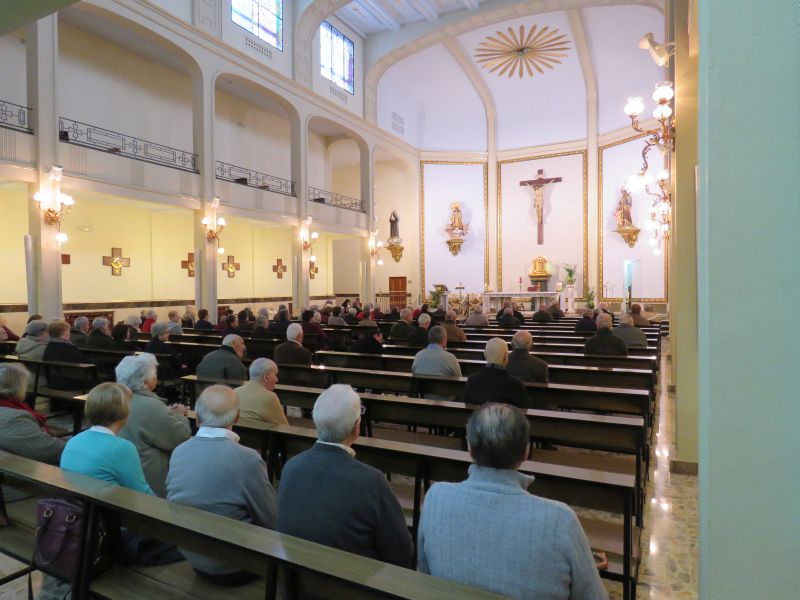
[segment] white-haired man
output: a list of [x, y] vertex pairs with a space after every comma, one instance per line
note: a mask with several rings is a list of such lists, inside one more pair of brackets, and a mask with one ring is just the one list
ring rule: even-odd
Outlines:
[[322, 544], [404, 567], [411, 566], [412, 542], [402, 510], [385, 477], [381, 472], [356, 460], [352, 445], [359, 435], [361, 420], [361, 405], [359, 397], [350, 386], [338, 384], [330, 387], [318, 397], [313, 410], [313, 417], [319, 439], [312, 448], [290, 459], [283, 469], [279, 489], [278, 531]]
[[245, 384], [235, 389], [240, 405], [240, 418], [247, 420], [256, 420], [285, 425], [289, 424], [280, 401], [274, 390], [278, 380], [278, 367], [276, 363], [266, 358], [258, 358], [252, 362], [249, 368], [250, 380]]
[[597, 333], [593, 336], [586, 340], [584, 350], [585, 354], [609, 355], [627, 355], [627, 346], [625, 341], [612, 333], [611, 328], [613, 324], [613, 317], [605, 313], [600, 313], [596, 319]]
[[223, 338], [220, 348], [205, 355], [197, 367], [196, 371], [197, 377], [238, 380], [243, 381], [247, 379], [247, 371], [242, 361], [245, 347], [243, 339], [239, 335], [229, 334]]
[[423, 348], [428, 345], [428, 341], [429, 329], [433, 320], [428, 312], [422, 312], [417, 319], [418, 326], [412, 330], [406, 338], [408, 345]]
[[84, 346], [85, 348], [102, 349], [113, 349], [114, 344], [109, 325], [109, 320], [103, 317], [96, 317], [92, 323], [92, 329]]
[[[233, 390], [223, 385], [214, 385], [205, 389], [196, 402], [198, 429], [196, 435], [178, 446], [172, 454], [167, 482], [167, 500], [273, 530], [277, 519], [277, 504], [275, 492], [269, 481], [266, 464], [255, 450], [238, 445], [239, 437], [231, 430], [239, 415], [239, 400]], [[237, 566], [191, 552], [182, 551], [199, 576], [221, 585], [232, 586], [246, 583], [258, 577]]]
[[495, 337], [487, 342], [485, 349], [486, 366], [479, 371], [469, 376], [463, 394], [463, 402], [470, 404], [484, 404], [490, 402], [500, 402], [526, 409], [530, 404], [525, 386], [522, 381], [508, 372], [506, 368], [508, 361], [508, 345], [503, 339]]
[[532, 355], [530, 351], [533, 345], [533, 339], [531, 333], [525, 330], [520, 330], [515, 333], [512, 338], [512, 350], [508, 358], [507, 368], [508, 372], [525, 382], [535, 382], [546, 383], [549, 381], [548, 364], [544, 361]]
[[391, 328], [389, 337], [393, 340], [406, 340], [408, 337], [414, 330], [412, 323], [412, 310], [408, 308], [405, 308], [399, 312], [399, 320]]
[[[420, 375], [431, 375], [455, 377], [461, 377], [460, 365], [454, 355], [445, 350], [447, 343], [447, 335], [445, 329], [441, 326], [433, 326], [428, 335], [428, 343], [426, 348], [417, 352], [412, 364], [412, 373]], [[420, 321], [427, 316], [424, 312], [420, 317]]]
[[84, 346], [88, 341], [88, 335], [91, 327], [89, 319], [83, 315], [75, 319], [70, 330], [69, 341], [74, 345], [78, 347]]
[[421, 572], [484, 589], [510, 597], [527, 600], [579, 599], [594, 600], [608, 599], [586, 538], [576, 514], [565, 504], [541, 498], [526, 492], [534, 478], [519, 473], [518, 469], [529, 453], [529, 424], [524, 414], [513, 406], [491, 403], [478, 408], [467, 423], [467, 443], [474, 464], [470, 466], [468, 480], [458, 483], [435, 483], [426, 495], [417, 541], [418, 568]]
[[613, 327], [612, 332], [614, 335], [625, 341], [627, 349], [634, 348], [647, 348], [648, 344], [647, 339], [643, 331], [634, 325], [633, 318], [629, 315], [621, 315], [619, 321], [619, 326]]
[[465, 327], [488, 327], [489, 323], [488, 319], [484, 313], [483, 315], [483, 308], [480, 304], [475, 306], [472, 313], [468, 317], [465, 323]]
[[312, 363], [312, 352], [303, 346], [303, 327], [298, 323], [293, 323], [288, 326], [286, 333], [287, 341], [280, 344], [275, 348], [273, 358], [277, 364], [286, 364], [309, 365]]

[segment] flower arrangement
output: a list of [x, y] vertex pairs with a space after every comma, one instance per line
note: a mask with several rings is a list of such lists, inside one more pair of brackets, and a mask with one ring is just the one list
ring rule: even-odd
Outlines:
[[566, 284], [574, 284], [576, 280], [577, 266], [576, 264], [566, 264], [561, 266], [566, 274]]
[[594, 309], [595, 307], [594, 298], [595, 300], [595, 290], [593, 287], [589, 287], [585, 294], [586, 298], [586, 307], [589, 309]]

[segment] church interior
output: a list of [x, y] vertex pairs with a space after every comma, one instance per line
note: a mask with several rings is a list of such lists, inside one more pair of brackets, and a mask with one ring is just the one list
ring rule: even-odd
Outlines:
[[[319, 399], [333, 383], [349, 383], [361, 399], [361, 430], [349, 451], [382, 474], [403, 512], [415, 548], [409, 565], [346, 552], [222, 516], [208, 522], [169, 499], [95, 485], [5, 447], [0, 429], [0, 598], [56, 598], [500, 598], [736, 599], [797, 597], [792, 574], [800, 549], [798, 440], [793, 427], [800, 417], [794, 332], [777, 326], [793, 312], [778, 303], [799, 296], [800, 138], [800, 12], [792, 0], [286, 0], [7, 0], [0, 9], [0, 364], [23, 364], [30, 373], [26, 401], [68, 445], [94, 426], [85, 409], [97, 383], [119, 380], [123, 362], [146, 351], [156, 323], [178, 323], [164, 339], [172, 362], [158, 355], [157, 394], [201, 431], [198, 397], [235, 376], [203, 380], [201, 362], [233, 333], [244, 343], [243, 368], [271, 358], [284, 424], [233, 423], [238, 442], [259, 454], [279, 498], [291, 458], [315, 444]], [[421, 546], [429, 488], [465, 479], [475, 447], [462, 394], [472, 374], [489, 368], [491, 339], [515, 351], [518, 329], [531, 332], [530, 353], [549, 364], [549, 383], [523, 383], [531, 446], [518, 470], [535, 478], [529, 493], [566, 504], [584, 531], [602, 586], [595, 591], [511, 592], [477, 566], [474, 582], [438, 574]], [[98, 513], [101, 524], [234, 561], [256, 579], [239, 586], [209, 583], [183, 561], [146, 567], [121, 560], [96, 568]], [[17, 350], [37, 322], [70, 324], [111, 329], [134, 316], [128, 350], [85, 351], [80, 361], [25, 360]], [[59, 577], [40, 556], [41, 498], [79, 497], [85, 520], [73, 540], [72, 577]], [[416, 329], [447, 329], [446, 348], [461, 366], [457, 376], [429, 380], [415, 367], [424, 348], [406, 345], [393, 328], [407, 307]], [[615, 356], [591, 353], [578, 319], [591, 319], [599, 337], [605, 312], [615, 329], [631, 316], [643, 342]], [[289, 323], [273, 331], [282, 314], [303, 331], [297, 341], [312, 352], [306, 367], [278, 359], [277, 344], [293, 341]], [[46, 394], [58, 373], [78, 372], [91, 383]], [[377, 356], [359, 356], [354, 343], [382, 335]], [[328, 324], [333, 306], [356, 319]], [[200, 308], [208, 311], [209, 332], [195, 327]], [[257, 312], [273, 336], [256, 339]], [[488, 317], [485, 331], [467, 321], [481, 312]], [[455, 341], [448, 323], [465, 336]]]

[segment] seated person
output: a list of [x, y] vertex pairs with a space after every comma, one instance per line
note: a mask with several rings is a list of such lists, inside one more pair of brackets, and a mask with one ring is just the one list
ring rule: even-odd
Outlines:
[[190, 305], [185, 305], [183, 314], [181, 318], [181, 326], [187, 328], [194, 328], [194, 323], [197, 318], [195, 313], [194, 306]]
[[249, 381], [243, 385], [234, 389], [239, 400], [240, 418], [247, 420], [257, 420], [284, 425], [289, 425], [284, 409], [274, 391], [275, 386], [278, 382], [278, 365], [268, 358], [258, 358], [252, 362], [249, 368]]
[[[255, 325], [255, 318], [253, 312], [246, 308], [241, 311], [237, 314], [238, 325], [239, 329], [243, 332], [249, 332], [253, 330]], [[252, 322], [250, 319], [251, 315], [253, 318]]]
[[498, 327], [508, 329], [515, 329], [520, 328], [521, 322], [515, 315], [513, 310], [509, 307], [504, 309], [502, 315], [498, 320]]
[[464, 324], [464, 326], [469, 327], [488, 327], [489, 323], [488, 318], [483, 313], [483, 306], [479, 304], [474, 308], [472, 313], [469, 315]]
[[358, 317], [358, 310], [354, 307], [350, 307], [344, 317], [346, 324], [351, 325], [356, 325], [361, 321]]
[[135, 341], [136, 337], [136, 330], [126, 323], [119, 323], [113, 327], [111, 333], [113, 341], [112, 349], [119, 350], [134, 351], [138, 349], [137, 345]]
[[548, 307], [548, 311], [550, 312], [554, 319], [564, 318], [565, 312], [561, 309], [558, 301], [556, 301], [551, 303]]
[[[178, 312], [174, 310], [168, 312], [168, 320], [167, 324], [170, 334], [181, 335], [183, 334], [182, 324], [182, 320]], [[151, 330], [152, 333], [152, 327]]]
[[[0, 341], [17, 341], [20, 339], [18, 335], [13, 332], [8, 326], [6, 319], [0, 314]], [[39, 319], [29, 319], [29, 323], [32, 320], [41, 320], [41, 316]]]
[[23, 336], [17, 343], [14, 352], [17, 356], [23, 359], [42, 360], [49, 338], [48, 333], [48, 326], [46, 322], [42, 320], [35, 320], [27, 323]]
[[521, 312], [518, 311], [513, 305], [511, 301], [505, 300], [503, 306], [498, 312], [495, 319], [499, 322], [502, 317], [505, 313], [505, 309], [510, 308], [512, 309], [513, 315], [518, 321], [520, 325], [524, 323], [525, 319]]
[[145, 311], [145, 319], [142, 324], [141, 331], [145, 333], [150, 333], [152, 326], [158, 319], [158, 315], [156, 311], [152, 309]]
[[489, 403], [477, 409], [467, 423], [467, 443], [474, 464], [470, 466], [468, 479], [459, 483], [435, 483], [426, 494], [417, 541], [419, 571], [514, 598], [528, 600], [583, 599], [608, 599], [607, 594], [601, 581], [588, 542], [576, 515], [567, 505], [530, 494], [526, 491], [534, 479], [517, 471], [529, 454], [529, 424], [525, 414], [510, 405]]
[[357, 341], [352, 344], [350, 351], [355, 353], [378, 354], [383, 354], [383, 339], [380, 329], [374, 328], [368, 331]]
[[630, 306], [630, 315], [633, 321], [633, 325], [637, 327], [647, 327], [651, 325], [648, 319], [642, 315], [642, 308], [640, 304], [635, 303]]
[[288, 310], [284, 309], [279, 309], [274, 320], [270, 322], [269, 329], [273, 334], [285, 334], [290, 323]]
[[627, 346], [624, 340], [614, 335], [611, 330], [613, 322], [611, 315], [601, 313], [597, 318], [597, 334], [586, 340], [584, 350], [585, 354], [606, 355], [627, 355]]
[[118, 436], [119, 431], [125, 426], [128, 418], [132, 393], [126, 386], [118, 383], [106, 382], [97, 386], [89, 392], [85, 405], [85, 415], [91, 426], [68, 441], [62, 453], [60, 465], [63, 470], [83, 474], [116, 485], [151, 495], [153, 493], [144, 476], [140, 459], [135, 446], [129, 441]]
[[138, 453], [146, 480], [154, 493], [161, 498], [166, 496], [165, 484], [172, 450], [191, 436], [191, 430], [189, 422], [185, 415], [188, 408], [182, 404], [174, 404], [167, 407], [166, 401], [154, 393], [157, 382], [157, 362], [151, 353], [124, 357], [117, 366], [115, 372], [117, 381], [131, 390], [132, 394], [128, 419], [126, 425], [118, 432], [121, 437], [133, 443]]
[[576, 322], [574, 330], [576, 332], [593, 332], [597, 330], [597, 325], [593, 317], [592, 309], [585, 309], [582, 313], [581, 318]]
[[[138, 333], [139, 329], [141, 326], [141, 319], [135, 315], [130, 315], [124, 319], [123, 323], [131, 327], [134, 331], [134, 332]], [[132, 337], [135, 339], [135, 336]]]
[[332, 312], [333, 306], [327, 303], [323, 307], [320, 312], [321, 318], [320, 322], [324, 325], [327, 325]]
[[227, 326], [227, 317], [235, 316], [233, 309], [227, 308], [229, 309], [224, 310], [222, 314], [218, 314], [218, 320], [217, 324], [214, 329], [221, 332], [225, 330]]
[[176, 353], [175, 349], [167, 343], [170, 337], [171, 331], [169, 323], [155, 323], [151, 329], [151, 339], [144, 348], [144, 351], [151, 354], [168, 354], [172, 355]]
[[364, 310], [359, 321], [359, 326], [372, 327], [376, 327], [377, 324], [372, 315], [373, 311], [373, 305], [369, 303], [365, 305]]
[[399, 319], [392, 327], [390, 331], [390, 337], [392, 341], [399, 340], [406, 340], [410, 334], [415, 330], [412, 324], [412, 311], [408, 308], [404, 308], [399, 314]]
[[[269, 481], [266, 464], [255, 450], [239, 445], [239, 437], [231, 430], [239, 415], [239, 402], [236, 394], [227, 386], [215, 385], [206, 388], [196, 401], [198, 429], [196, 434], [176, 448], [171, 456], [167, 484], [167, 499], [173, 502], [193, 507], [240, 521], [271, 529], [276, 526], [277, 504], [275, 492]], [[182, 551], [199, 576], [219, 585], [230, 586], [240, 585], [255, 579], [259, 576], [241, 570], [239, 566], [191, 552]]]
[[76, 317], [70, 330], [69, 341], [77, 347], [83, 347], [88, 341], [88, 335], [91, 328], [89, 319], [86, 316]]
[[[412, 364], [412, 374], [417, 375], [431, 375], [451, 377], [462, 377], [459, 363], [455, 356], [445, 350], [447, 343], [447, 335], [445, 329], [441, 326], [435, 326], [430, 329], [428, 336], [429, 343], [426, 348], [417, 352]], [[420, 320], [429, 315], [424, 314], [420, 316]]]
[[238, 318], [234, 315], [229, 315], [224, 318], [222, 322], [222, 326], [221, 330], [223, 336], [232, 335], [241, 335], [241, 331], [239, 327], [239, 322]]
[[239, 380], [244, 381], [247, 377], [247, 371], [242, 361], [245, 349], [244, 340], [237, 334], [228, 334], [223, 339], [220, 348], [205, 355], [197, 367], [196, 372], [197, 377]]
[[485, 352], [486, 366], [468, 377], [462, 398], [465, 403], [481, 405], [490, 402], [500, 402], [526, 409], [529, 405], [528, 394], [522, 381], [507, 371], [506, 366], [508, 362], [508, 347], [506, 342], [500, 338], [492, 338], [486, 344]]
[[549, 379], [548, 376], [548, 364], [544, 361], [530, 354], [533, 344], [533, 338], [529, 331], [522, 330], [516, 332], [512, 338], [512, 350], [509, 356], [507, 367], [508, 372], [517, 377], [524, 382], [536, 382], [547, 383]]
[[347, 322], [341, 317], [342, 309], [340, 306], [336, 306], [331, 309], [331, 313], [328, 319], [327, 324], [330, 326], [346, 326]]
[[608, 302], [601, 302], [598, 306], [598, 307], [602, 313], [608, 314], [612, 316], [612, 318], [614, 317], [614, 313], [610, 311]]
[[648, 342], [644, 332], [639, 328], [633, 325], [633, 318], [629, 315], [620, 315], [620, 322], [618, 326], [613, 327], [612, 333], [623, 340], [626, 344], [626, 348], [647, 348]]
[[351, 445], [358, 438], [361, 422], [361, 401], [350, 386], [337, 384], [324, 391], [315, 402], [313, 416], [319, 439], [312, 448], [290, 459], [283, 468], [279, 489], [277, 531], [318, 543], [404, 567], [410, 567], [413, 547], [402, 509], [383, 473], [357, 460]]
[[280, 344], [275, 348], [273, 355], [274, 361], [278, 364], [312, 365], [312, 352], [302, 345], [303, 341], [303, 330], [300, 324], [296, 323], [292, 323], [286, 330], [287, 341]]
[[200, 309], [197, 314], [197, 320], [194, 324], [194, 330], [205, 330], [209, 331], [214, 329], [213, 325], [208, 319], [208, 309]]
[[380, 307], [376, 304], [377, 305], [374, 305], [371, 312], [371, 316], [372, 320], [376, 321], [384, 319], [385, 316]]
[[89, 334], [87, 342], [83, 346], [87, 348], [109, 350], [113, 349], [114, 341], [111, 335], [109, 319], [98, 317], [92, 321], [92, 328]]
[[455, 312], [451, 310], [446, 313], [445, 319], [443, 326], [447, 333], [448, 342], [463, 342], [468, 341], [464, 330], [459, 327], [456, 322], [457, 316]]
[[418, 326], [411, 331], [407, 336], [406, 341], [409, 346], [420, 347], [425, 348], [428, 344], [429, 329], [431, 324], [431, 317], [429, 313], [425, 312], [418, 316]]
[[303, 331], [304, 337], [308, 335], [316, 335], [319, 341], [318, 349], [325, 346], [327, 341], [327, 335], [324, 331], [319, 323], [315, 321], [315, 311], [310, 309], [302, 311], [301, 316], [301, 326]]
[[251, 334], [251, 339], [276, 339], [276, 337], [269, 329], [269, 315], [259, 314], [256, 319], [256, 324]]
[[[78, 348], [70, 342], [70, 327], [65, 321], [55, 320], [48, 325], [48, 342], [42, 357], [44, 361], [79, 363], [85, 362], [82, 354]], [[59, 390], [83, 390], [84, 381], [53, 373], [48, 380], [48, 387]]]
[[396, 306], [392, 306], [389, 313], [383, 316], [384, 320], [393, 321], [398, 321], [400, 318], [400, 309]]
[[532, 321], [540, 323], [548, 322], [552, 322], [554, 319], [553, 315], [549, 308], [541, 304], [532, 317]]

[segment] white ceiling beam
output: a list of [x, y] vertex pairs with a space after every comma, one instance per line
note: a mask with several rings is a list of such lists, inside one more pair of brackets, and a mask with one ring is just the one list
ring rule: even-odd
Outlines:
[[461, 0], [461, 1], [468, 10], [475, 10], [479, 8], [479, 0]]
[[380, 4], [380, 0], [357, 0], [364, 8], [386, 27], [393, 31], [398, 32], [401, 28], [400, 22], [390, 15]]
[[339, 10], [335, 15], [362, 38], [366, 38], [366, 34], [361, 23], [356, 15], [346, 10]]
[[433, 22], [438, 20], [439, 14], [437, 10], [430, 0], [408, 0], [411, 5], [424, 17], [429, 21]]

